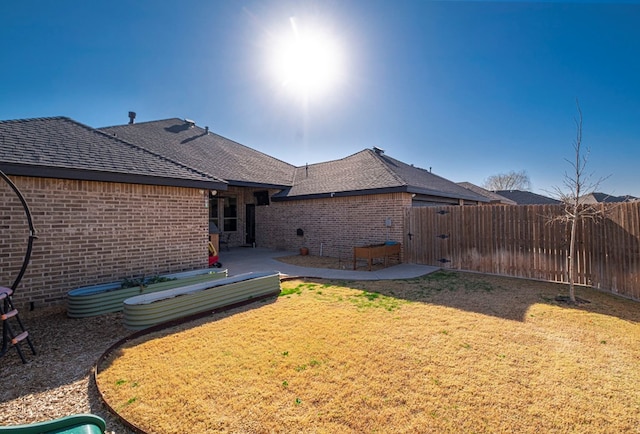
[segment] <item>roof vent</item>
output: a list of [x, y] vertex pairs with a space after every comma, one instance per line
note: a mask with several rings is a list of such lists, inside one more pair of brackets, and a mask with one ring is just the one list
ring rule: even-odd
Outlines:
[[136, 113], [132, 111], [129, 111], [128, 114], [129, 120], [129, 124], [133, 124], [136, 116]]
[[207, 126], [205, 126], [205, 134], [208, 135], [209, 133], [209, 127]]
[[188, 124], [189, 128], [193, 128], [195, 126], [196, 122], [192, 120], [188, 119], [187, 120], [185, 117], [184, 122]]
[[373, 149], [373, 150], [376, 154], [381, 155], [385, 152], [384, 149], [374, 146]]

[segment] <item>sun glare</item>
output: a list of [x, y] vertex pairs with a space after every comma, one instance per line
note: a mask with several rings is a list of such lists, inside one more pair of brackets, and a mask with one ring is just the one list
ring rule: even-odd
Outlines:
[[295, 18], [291, 18], [291, 30], [277, 40], [272, 58], [273, 63], [272, 67], [275, 75], [280, 84], [292, 91], [294, 95], [306, 98], [324, 95], [336, 85], [342, 72], [342, 59], [340, 47], [336, 40], [328, 33], [318, 29], [306, 28], [298, 28]]

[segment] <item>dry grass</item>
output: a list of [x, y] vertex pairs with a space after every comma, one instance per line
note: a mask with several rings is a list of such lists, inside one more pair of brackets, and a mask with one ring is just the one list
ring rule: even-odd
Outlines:
[[151, 433], [222, 432], [247, 433], [291, 433], [537, 432], [640, 432], [640, 376], [637, 371], [640, 355], [640, 314], [637, 303], [585, 289], [579, 294], [593, 302], [576, 307], [561, 306], [552, 299], [565, 288], [552, 284], [470, 274], [444, 272], [409, 281], [375, 282], [284, 282], [282, 297], [153, 334], [127, 345], [111, 357], [99, 376], [99, 386], [112, 406], [132, 422]]

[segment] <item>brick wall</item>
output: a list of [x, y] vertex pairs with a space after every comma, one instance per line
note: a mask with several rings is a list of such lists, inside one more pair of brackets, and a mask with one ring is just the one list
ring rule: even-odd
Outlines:
[[[197, 189], [24, 177], [10, 177], [25, 197], [32, 212], [37, 235], [29, 267], [14, 296], [14, 301], [23, 307], [33, 302], [35, 307], [62, 303], [67, 291], [76, 287], [118, 281], [123, 279], [207, 267], [207, 253], [208, 213], [205, 204], [206, 192]], [[20, 201], [6, 183], [0, 181], [0, 286], [11, 286], [18, 273], [27, 247], [28, 229]]]
[[[411, 207], [411, 195], [407, 193], [384, 194], [281, 202], [272, 202], [270, 206], [256, 207], [257, 244], [262, 247], [295, 251], [304, 246], [308, 247], [311, 255], [320, 255], [321, 248], [324, 256], [336, 257], [348, 260], [353, 258], [353, 247], [381, 243], [387, 240], [403, 241], [403, 233], [404, 209]], [[387, 218], [391, 218], [391, 227], [387, 228], [384, 223]], [[295, 231], [299, 228], [304, 231], [304, 236], [298, 236]]]

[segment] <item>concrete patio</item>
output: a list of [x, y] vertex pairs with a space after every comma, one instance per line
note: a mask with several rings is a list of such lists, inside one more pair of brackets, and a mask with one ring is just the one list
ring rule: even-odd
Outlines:
[[237, 247], [239, 248], [232, 248], [228, 251], [223, 250], [219, 252], [222, 268], [227, 268], [230, 276], [248, 272], [275, 271], [290, 277], [307, 277], [340, 280], [388, 280], [416, 278], [440, 270], [437, 267], [413, 264], [398, 264], [375, 271], [355, 271], [351, 269], [351, 261], [345, 261], [345, 270], [322, 268], [313, 268], [297, 266], [279, 261], [275, 258], [286, 256], [296, 255], [296, 252], [274, 250], [263, 248]]

